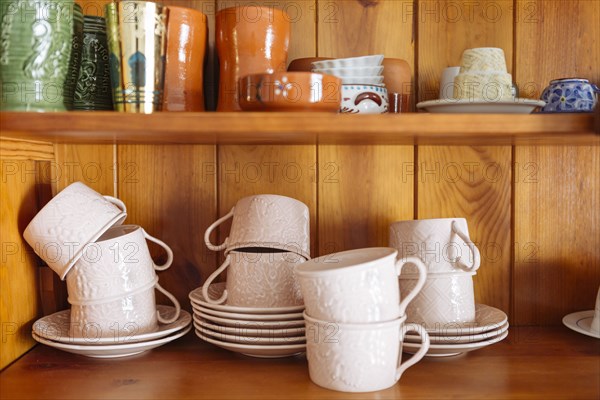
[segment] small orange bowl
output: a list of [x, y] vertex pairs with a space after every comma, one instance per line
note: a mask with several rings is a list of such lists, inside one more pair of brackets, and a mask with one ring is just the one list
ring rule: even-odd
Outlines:
[[272, 74], [254, 74], [243, 77], [239, 80], [240, 106], [244, 111], [303, 111], [338, 112], [341, 104], [341, 79], [334, 76], [316, 73], [304, 72], [281, 72]]

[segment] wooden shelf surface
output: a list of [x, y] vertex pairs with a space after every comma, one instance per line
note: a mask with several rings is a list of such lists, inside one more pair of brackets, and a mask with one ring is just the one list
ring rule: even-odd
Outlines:
[[338, 115], [327, 113], [158, 113], [152, 115], [126, 114], [112, 112], [31, 113], [1, 112], [0, 117], [3, 137], [9, 138], [55, 142], [80, 143], [233, 144], [382, 144], [435, 145], [499, 145], [522, 144], [567, 144], [590, 145], [600, 144], [600, 135], [594, 133], [594, 116], [590, 114], [521, 115], [479, 114], [432, 114], [418, 113], [395, 115]]
[[450, 358], [427, 358], [408, 370], [397, 385], [380, 392], [361, 394], [340, 393], [320, 388], [309, 380], [306, 357], [302, 356], [280, 359], [257, 359], [231, 353], [202, 342], [191, 333], [186, 338], [140, 355], [124, 359], [100, 360], [74, 355], [39, 345], [0, 374], [0, 394], [2, 399], [182, 399], [370, 399], [400, 398], [405, 399], [530, 399], [596, 399], [600, 397], [600, 341], [571, 331], [563, 327], [549, 328], [511, 328], [509, 336], [505, 341], [481, 350]]

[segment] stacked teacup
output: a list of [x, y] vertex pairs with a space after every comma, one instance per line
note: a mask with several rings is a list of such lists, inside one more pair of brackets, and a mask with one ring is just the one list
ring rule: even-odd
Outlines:
[[[180, 305], [174, 297], [160, 286], [155, 272], [169, 268], [173, 259], [173, 252], [165, 243], [147, 234], [142, 227], [134, 225], [121, 225], [127, 215], [125, 204], [116, 198], [101, 195], [79, 181], [66, 188], [56, 196], [37, 214], [24, 231], [24, 237], [34, 250], [62, 280], [66, 279], [71, 310], [66, 310], [43, 318], [34, 325], [34, 338], [44, 343], [48, 339], [62, 344], [64, 350], [81, 350], [69, 346], [82, 344], [91, 346], [84, 350], [84, 355], [107, 356], [101, 352], [97, 353], [93, 347], [100, 342], [120, 345], [110, 356], [130, 355], [129, 342], [147, 341], [143, 344], [149, 347], [149, 339], [162, 339], [170, 333], [181, 331], [192, 321], [187, 314], [187, 323], [180, 318]], [[159, 244], [167, 252], [167, 262], [162, 266], [155, 265], [151, 257], [146, 240]], [[162, 306], [158, 313], [154, 292], [155, 288], [166, 295], [175, 306], [171, 307]], [[47, 329], [54, 322], [53, 329]]]
[[[225, 261], [206, 281], [202, 287], [195, 290], [190, 294], [198, 336], [213, 344], [246, 354], [260, 356], [277, 344], [287, 339], [303, 344], [278, 352], [274, 351], [269, 354], [283, 356], [299, 353], [304, 350], [304, 336], [295, 329], [289, 332], [280, 329], [295, 328], [303, 323], [301, 312], [304, 308], [302, 296], [295, 275], [296, 266], [310, 259], [310, 232], [308, 207], [300, 201], [284, 196], [266, 194], [246, 197], [239, 200], [229, 213], [212, 224], [205, 233], [205, 242], [208, 248], [215, 251], [225, 250]], [[230, 218], [232, 222], [229, 234], [222, 245], [211, 244], [210, 235], [215, 229]], [[228, 268], [226, 284], [213, 283], [216, 277]], [[261, 349], [244, 349], [244, 344], [253, 343], [265, 344]], [[227, 327], [245, 326], [253, 331], [233, 331]], [[266, 341], [256, 334], [271, 336], [281, 340]], [[266, 331], [255, 332], [261, 329]]]
[[[308, 261], [296, 268], [306, 306], [304, 317], [306, 321], [307, 355], [311, 380], [318, 385], [329, 389], [347, 392], [367, 392], [385, 389], [394, 385], [400, 378], [403, 372], [422, 358], [429, 348], [429, 335], [416, 324], [407, 324], [405, 310], [424, 284], [426, 279], [426, 268], [417, 257], [396, 260], [397, 251], [391, 248], [368, 248], [335, 253]], [[403, 267], [409, 263], [416, 265], [421, 274], [415, 289], [406, 292], [402, 302], [397, 280]], [[416, 332], [421, 342], [419, 351], [407, 361], [401, 362], [401, 354], [405, 334], [410, 331]]]
[[[482, 339], [480, 336], [470, 339], [470, 335], [477, 333], [494, 332], [494, 335], [487, 336], [483, 339], [495, 339], [505, 333], [508, 328], [505, 314], [498, 310], [488, 306], [475, 304], [473, 284], [473, 277], [480, 265], [480, 252], [469, 237], [467, 222], [464, 218], [416, 220], [393, 222], [390, 228], [390, 246], [397, 249], [400, 257], [416, 256], [423, 260], [427, 270], [427, 279], [423, 288], [406, 310], [408, 322], [421, 324], [432, 337], [432, 348], [437, 355], [448, 355], [463, 352], [463, 344]], [[420, 277], [417, 265], [408, 265], [399, 279], [400, 290], [404, 293], [417, 285]], [[446, 349], [435, 348], [436, 345], [448, 345]], [[485, 314], [495, 316], [491, 319], [485, 318]]]
[[369, 56], [335, 59], [312, 62], [312, 72], [326, 74], [335, 76], [342, 79], [342, 102], [340, 112], [345, 113], [378, 114], [387, 113], [389, 109], [389, 100], [387, 90], [384, 83], [383, 68], [384, 55], [373, 55]]

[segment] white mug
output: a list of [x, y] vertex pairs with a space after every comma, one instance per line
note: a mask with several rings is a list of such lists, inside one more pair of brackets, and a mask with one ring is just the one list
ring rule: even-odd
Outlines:
[[[222, 266], [209, 276], [203, 286], [203, 296], [208, 303], [220, 304], [227, 300], [227, 305], [243, 307], [267, 307], [271, 308], [295, 306], [303, 304], [301, 291], [295, 277], [295, 267], [307, 260], [305, 258], [295, 253], [281, 251], [276, 253], [272, 252], [253, 252], [231, 251], [227, 256]], [[209, 288], [214, 279], [228, 267], [226, 289], [220, 298], [214, 299], [210, 298]]]
[[[397, 250], [390, 248], [367, 248], [336, 253], [310, 260], [296, 267], [296, 275], [301, 287], [307, 313], [312, 317], [328, 321], [348, 323], [366, 323], [388, 321], [396, 319], [405, 314], [406, 307], [417, 295], [425, 283], [427, 274], [425, 267], [417, 257], [396, 260]], [[409, 262], [417, 266], [419, 274], [415, 288], [400, 301], [398, 278], [403, 268]]]
[[[444, 219], [429, 219], [400, 221], [392, 223], [390, 227], [389, 246], [398, 250], [399, 257], [416, 256], [420, 258], [427, 267], [428, 274], [465, 271], [470, 272], [476, 271], [480, 265], [480, 252], [469, 237], [467, 222], [465, 218], [446, 218]], [[408, 274], [416, 274], [416, 269], [412, 266], [408, 266], [406, 272]]]
[[460, 73], [460, 67], [448, 67], [443, 70], [440, 81], [439, 95], [439, 99], [454, 99], [454, 83], [455, 77]]
[[[240, 199], [227, 215], [219, 219], [206, 230], [204, 238], [208, 248], [215, 251], [225, 250], [227, 253], [235, 249], [250, 248], [268, 248], [298, 253], [307, 259], [310, 259], [310, 217], [308, 207], [300, 201], [284, 196], [267, 194], [251, 196]], [[215, 245], [210, 242], [210, 235], [213, 230], [229, 218], [233, 218], [229, 235], [221, 245]]]
[[111, 227], [122, 223], [127, 216], [126, 207], [121, 200], [108, 196], [103, 196], [81, 182], [75, 182], [64, 189], [48, 202], [31, 221], [23, 233], [25, 239], [33, 249], [61, 279], [65, 279], [68, 272], [82, 255], [86, 245], [96, 240]]
[[[416, 324], [405, 324], [405, 317], [386, 322], [369, 324], [346, 324], [323, 321], [308, 316], [305, 311], [307, 355], [310, 378], [315, 384], [328, 389], [346, 392], [370, 392], [386, 389], [396, 384], [404, 372], [423, 358], [430, 346], [429, 334]], [[402, 346], [406, 332], [416, 332], [421, 338], [421, 347], [414, 355], [404, 362], [401, 361]]]
[[[475, 321], [475, 303], [472, 277], [475, 273], [468, 273], [432, 274], [428, 275], [426, 283], [418, 294], [406, 309], [407, 321], [423, 325], [431, 329], [440, 329], [446, 324], [466, 323]], [[416, 277], [400, 276], [399, 281], [401, 293], [410, 291], [417, 283]]]

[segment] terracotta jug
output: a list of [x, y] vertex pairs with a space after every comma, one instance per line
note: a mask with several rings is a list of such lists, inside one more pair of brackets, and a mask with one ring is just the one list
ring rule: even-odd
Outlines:
[[259, 7], [255, 5], [248, 5], [223, 9], [216, 14], [216, 43], [220, 66], [219, 97], [217, 111], [240, 111], [238, 83], [239, 79], [250, 74], [282, 72], [286, 71], [287, 59], [291, 28], [289, 16], [283, 11], [272, 7]]
[[203, 74], [203, 67], [206, 48], [207, 28], [207, 19], [204, 14], [196, 10], [182, 7], [168, 6], [169, 14], [167, 33], [167, 54], [165, 72], [165, 91], [163, 105], [163, 111], [204, 111]]

